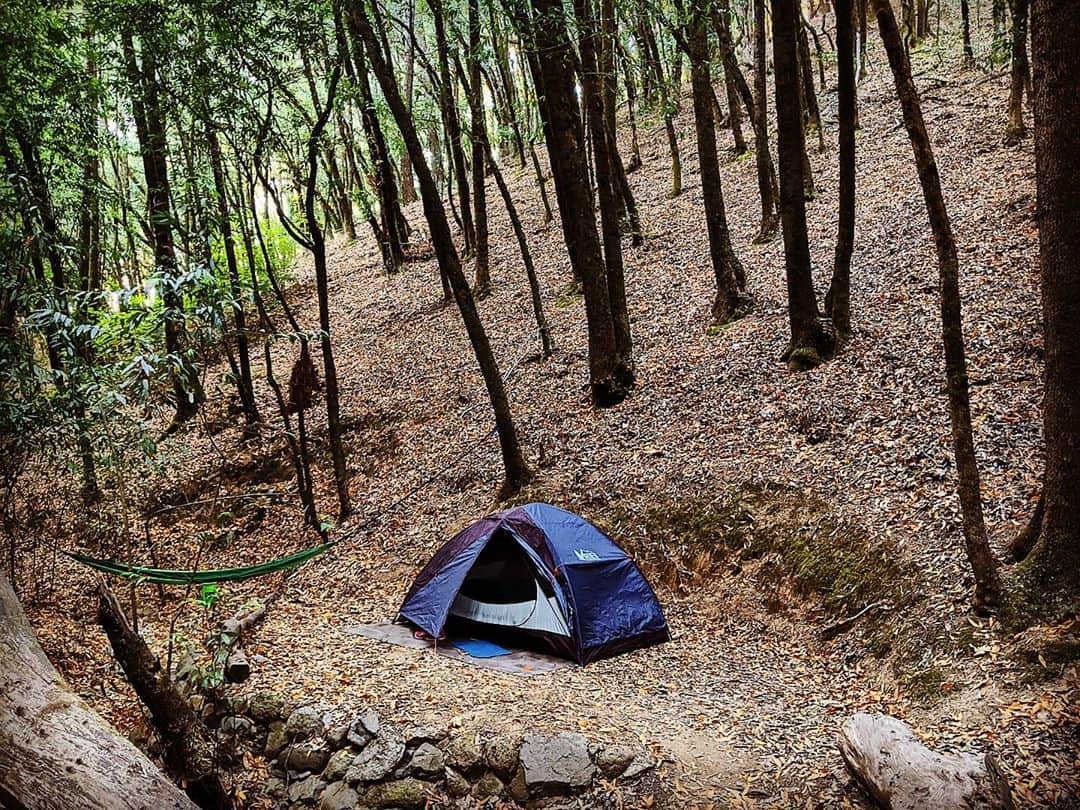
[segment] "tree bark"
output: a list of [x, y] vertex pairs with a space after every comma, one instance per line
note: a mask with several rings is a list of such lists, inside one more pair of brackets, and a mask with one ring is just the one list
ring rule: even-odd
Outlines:
[[170, 431], [194, 417], [205, 396], [195, 366], [185, 357], [182, 316], [182, 297], [175, 288], [177, 265], [172, 229], [173, 220], [167, 164], [165, 123], [160, 106], [155, 62], [152, 49], [144, 47], [140, 66], [135, 50], [131, 33], [126, 31], [123, 38], [123, 50], [126, 72], [132, 88], [132, 110], [139, 142], [146, 184], [147, 206], [153, 242], [155, 266], [163, 281], [164, 331], [166, 351], [174, 358], [171, 379], [175, 401], [175, 415]]
[[531, 473], [525, 463], [512, 417], [505, 386], [461, 265], [440, 195], [430, 171], [414, 124], [401, 98], [391, 66], [385, 60], [364, 9], [363, 0], [349, 0], [349, 12], [365, 45], [371, 65], [412, 159], [438, 263], [448, 279], [483, 377], [493, 409], [506, 477], [499, 496], [505, 496], [517, 491], [531, 479]]
[[1012, 146], [1027, 136], [1023, 116], [1023, 99], [1025, 78], [1028, 73], [1026, 42], [1028, 22], [1029, 0], [1010, 0], [1012, 15], [1012, 43], [1010, 89], [1008, 104], [1008, 115], [1006, 133], [1006, 142]]
[[835, 334], [830, 326], [820, 319], [812, 278], [805, 212], [804, 181], [805, 146], [801, 112], [797, 37], [798, 15], [798, 0], [773, 0], [774, 57], [780, 179], [780, 208], [784, 245], [791, 341], [783, 356], [793, 368], [804, 369], [816, 366], [831, 356], [835, 346]]
[[[593, 401], [602, 408], [622, 402], [628, 393], [627, 377], [630, 370], [622, 367], [617, 350], [606, 271], [601, 251], [585, 159], [584, 135], [574, 87], [574, 61], [560, 3], [556, 0], [533, 0], [534, 19], [518, 19], [519, 33], [525, 39], [540, 108], [568, 255], [583, 288], [588, 329], [590, 379]], [[537, 59], [536, 52], [544, 52], [545, 58]]]
[[245, 310], [230, 216], [227, 188], [218, 136], [212, 124], [208, 120], [204, 125], [215, 188], [218, 217], [218, 226], [224, 246], [234, 321], [239, 372], [237, 386], [242, 410], [249, 428], [260, 420], [255, 398], [251, 370]]
[[856, 185], [855, 144], [855, 116], [856, 96], [853, 17], [852, 0], [835, 0], [837, 25], [836, 38], [838, 77], [839, 171], [838, 231], [832, 279], [826, 298], [826, 308], [841, 339], [851, 335], [850, 304], [850, 272], [854, 238]]
[[741, 265], [732, 246], [726, 218], [716, 140], [712, 84], [710, 75], [707, 22], [709, 17], [707, 8], [708, 0], [689, 0], [686, 34], [689, 56], [697, 141], [705, 215], [716, 288], [712, 309], [713, 318], [718, 324], [728, 323], [744, 314], [745, 304], [742, 294], [745, 278]]
[[50, 663], [38, 643], [8, 579], [0, 573], [0, 693], [5, 696], [0, 702], [0, 806], [31, 810], [120, 808], [134, 810], [149, 807], [176, 810], [194, 810], [195, 806], [140, 750], [120, 735], [76, 696]]
[[609, 304], [614, 332], [617, 371], [622, 375], [620, 382], [628, 388], [633, 384], [633, 363], [632, 340], [626, 302], [624, 269], [621, 245], [621, 212], [631, 210], [624, 206], [625, 199], [619, 194], [617, 178], [621, 167], [617, 166], [617, 150], [607, 126], [602, 72], [598, 63], [597, 43], [602, 41], [599, 27], [592, 15], [590, 0], [575, 0], [574, 4], [580, 34], [579, 49], [582, 78], [582, 99], [586, 113], [586, 120], [591, 136], [601, 217], [601, 228]]
[[760, 229], [755, 241], [760, 243], [770, 241], [775, 235], [779, 227], [777, 182], [770, 154], [768, 127], [766, 59], [766, 38], [764, 0], [753, 0], [754, 24], [754, 98], [755, 108], [752, 115], [755, 133], [755, 154], [759, 194], [762, 212]]
[[[483, 104], [471, 105], [472, 187], [475, 216], [474, 223], [476, 237], [474, 263], [474, 290], [477, 297], [487, 296], [491, 288], [487, 204], [485, 182], [486, 148], [486, 132]], [[480, 61], [480, 24], [478, 0], [468, 0], [469, 49], [467, 63], [469, 68], [468, 83], [468, 93], [473, 99], [482, 97]]]
[[1080, 98], [1076, 92], [1080, 71], [1080, 8], [1067, 0], [1034, 0], [1032, 18], [1033, 102], [1043, 318], [1046, 350], [1043, 409], [1046, 462], [1042, 494], [1042, 522], [1038, 541], [1019, 571], [1043, 613], [1054, 617], [1076, 611], [1080, 596], [1080, 469], [1080, 219], [1080, 190], [1076, 183], [1080, 151]]
[[979, 475], [974, 445], [970, 408], [969, 387], [963, 338], [958, 254], [943, 196], [937, 167], [923, 117], [920, 102], [889, 0], [873, 0], [879, 27], [903, 112], [904, 121], [912, 146], [938, 258], [942, 325], [949, 408], [966, 550], [975, 578], [973, 605], [977, 610], [986, 611], [996, 608], [1000, 601], [1000, 587], [996, 562], [990, 549], [982, 510]]

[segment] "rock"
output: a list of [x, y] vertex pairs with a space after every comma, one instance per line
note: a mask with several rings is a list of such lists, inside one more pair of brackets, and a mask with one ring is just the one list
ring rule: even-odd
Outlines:
[[287, 797], [290, 802], [308, 805], [313, 805], [318, 799], [320, 794], [326, 787], [326, 782], [317, 777], [308, 777], [289, 786], [287, 793]]
[[581, 735], [574, 733], [562, 733], [552, 736], [530, 734], [525, 736], [519, 755], [526, 787], [530, 795], [547, 795], [570, 792], [571, 790], [584, 788], [590, 785], [596, 770], [589, 756], [587, 740]]
[[414, 778], [406, 778], [375, 785], [369, 788], [365, 793], [362, 800], [361, 806], [367, 808], [423, 808], [427, 803], [429, 797], [430, 785]]
[[321, 741], [312, 740], [288, 745], [282, 753], [279, 759], [280, 765], [289, 770], [319, 772], [326, 768], [330, 755], [330, 749]]
[[504, 789], [504, 784], [493, 772], [487, 772], [481, 777], [473, 787], [472, 794], [475, 798], [482, 799], [501, 796]]
[[264, 753], [267, 758], [273, 758], [283, 749], [288, 742], [284, 729], [285, 725], [281, 720], [270, 723], [268, 731], [266, 743], [264, 749]]
[[222, 719], [220, 726], [221, 731], [225, 734], [240, 737], [254, 735], [256, 728], [255, 724], [249, 719], [241, 715], [230, 715]]
[[445, 730], [434, 726], [421, 724], [416, 724], [406, 727], [403, 733], [403, 737], [407, 746], [418, 745], [423, 742], [436, 743], [440, 742], [447, 736]]
[[652, 759], [647, 756], [639, 753], [630, 763], [621, 774], [621, 778], [625, 780], [634, 778], [652, 769], [655, 765]]
[[528, 790], [525, 782], [524, 769], [519, 767], [515, 773], [508, 787], [508, 793], [511, 799], [520, 804], [525, 804], [529, 798]]
[[380, 727], [380, 719], [378, 714], [372, 710], [366, 711], [357, 719], [363, 729], [373, 736], [378, 734]]
[[346, 734], [346, 742], [361, 750], [372, 738], [373, 734], [368, 732], [359, 718], [352, 721], [349, 725]]
[[355, 753], [347, 749], [343, 749], [335, 752], [331, 755], [323, 771], [322, 776], [327, 782], [336, 782], [342, 780], [345, 776], [355, 757]]
[[352, 810], [359, 804], [359, 794], [346, 783], [338, 781], [332, 784], [325, 790], [319, 804], [320, 810]]
[[285, 724], [284, 730], [286, 735], [289, 739], [306, 739], [323, 735], [324, 729], [323, 719], [315, 708], [308, 706], [297, 709], [290, 714]]
[[498, 735], [485, 741], [483, 745], [483, 758], [488, 767], [502, 777], [507, 778], [513, 774], [517, 766], [519, 754], [522, 743], [522, 735], [509, 734], [507, 735]]
[[482, 763], [483, 754], [478, 744], [476, 734], [460, 734], [451, 738], [446, 747], [446, 757], [449, 764], [458, 770], [466, 774], [474, 773]]
[[635, 752], [627, 746], [617, 745], [611, 745], [600, 748], [595, 757], [595, 762], [604, 777], [611, 779], [622, 775], [635, 758]]
[[937, 810], [1004, 810], [1014, 808], [1011, 790], [993, 756], [972, 753], [940, 754], [928, 748], [919, 741], [911, 727], [902, 721], [884, 714], [857, 713], [843, 724], [839, 746], [840, 752], [848, 768], [868, 791], [879, 806], [888, 810], [914, 810], [931, 807]]
[[413, 754], [407, 768], [408, 774], [423, 778], [436, 778], [443, 773], [445, 766], [445, 757], [442, 751], [430, 743], [425, 742], [418, 747]]
[[238, 695], [235, 694], [226, 696], [222, 702], [223, 707], [228, 713], [236, 715], [248, 714], [249, 710], [249, 698], [244, 695]]
[[355, 758], [346, 775], [347, 781], [351, 784], [380, 781], [388, 776], [399, 763], [405, 752], [404, 741], [400, 734], [389, 728], [383, 728], [381, 732], [371, 740]]
[[280, 798], [285, 795], [286, 787], [285, 781], [278, 777], [271, 777], [266, 780], [264, 787], [264, 791], [266, 795], [272, 798]]
[[470, 791], [470, 783], [461, 774], [452, 768], [447, 767], [445, 770], [445, 788], [448, 794], [453, 798], [458, 798], [466, 796]]
[[261, 691], [253, 694], [249, 699], [247, 715], [257, 722], [267, 724], [283, 719], [284, 700], [274, 692], [266, 691]]
[[348, 735], [350, 724], [346, 723], [341, 723], [330, 727], [326, 733], [326, 739], [329, 746], [334, 750], [343, 749], [348, 743]]

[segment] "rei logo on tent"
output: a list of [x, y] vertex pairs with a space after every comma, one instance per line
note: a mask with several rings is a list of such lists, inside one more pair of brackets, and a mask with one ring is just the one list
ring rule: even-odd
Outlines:
[[584, 549], [575, 549], [574, 553], [578, 560], [587, 562], [600, 561], [600, 556], [595, 551]]

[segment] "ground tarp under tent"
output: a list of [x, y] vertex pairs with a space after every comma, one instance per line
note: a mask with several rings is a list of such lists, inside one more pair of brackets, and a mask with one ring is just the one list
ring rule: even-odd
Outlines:
[[656, 595], [634, 562], [614, 541], [582, 517], [548, 504], [532, 503], [487, 516], [454, 536], [438, 551], [418, 575], [400, 609], [398, 617], [436, 638], [443, 635], [480, 637], [511, 646], [544, 650], [583, 663], [669, 640], [670, 634]]

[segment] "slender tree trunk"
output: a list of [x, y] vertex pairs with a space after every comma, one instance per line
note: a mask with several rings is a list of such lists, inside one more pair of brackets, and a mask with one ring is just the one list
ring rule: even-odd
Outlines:
[[1067, 0], [1034, 0], [1032, 8], [1032, 60], [1034, 76], [1033, 106], [1041, 273], [1041, 289], [1046, 352], [1043, 403], [1046, 462], [1042, 495], [1042, 521], [1037, 544], [1020, 568], [1020, 574], [1041, 614], [1053, 620], [1075, 612], [1080, 604], [1080, 456], [1080, 203], [1080, 190], [1076, 182], [1080, 159], [1080, 100], [1076, 88], [1080, 77], [1080, 8]]
[[194, 417], [205, 396], [194, 364], [187, 358], [183, 337], [183, 302], [176, 285], [177, 265], [172, 230], [173, 222], [167, 164], [165, 126], [159, 103], [155, 62], [151, 49], [144, 49], [142, 66], [138, 64], [131, 33], [125, 33], [123, 40], [124, 59], [129, 81], [133, 90], [132, 105], [146, 182], [147, 205], [153, 239], [155, 266], [162, 279], [165, 315], [164, 333], [166, 350], [174, 359], [171, 377], [175, 403], [175, 413], [171, 430]]
[[218, 226], [224, 245], [236, 336], [239, 375], [237, 381], [238, 393], [246, 422], [249, 427], [260, 421], [255, 398], [251, 371], [245, 310], [230, 216], [230, 208], [226, 192], [227, 186], [222, 163], [220, 144], [212, 124], [205, 122], [205, 131], [212, 172], [214, 180], [219, 221]]
[[1016, 144], [1027, 135], [1023, 117], [1023, 99], [1025, 78], [1028, 73], [1026, 42], [1028, 22], [1029, 0], [1010, 0], [1012, 15], [1012, 45], [1010, 91], [1008, 103], [1008, 118], [1006, 132], [1006, 143]]
[[108, 637], [116, 658], [139, 698], [149, 711], [153, 724], [163, 744], [165, 765], [174, 778], [186, 784], [186, 792], [201, 808], [232, 808], [233, 803], [221, 780], [213, 742], [208, 731], [183, 697], [139, 633], [129, 624], [115, 596], [101, 579], [97, 588], [99, 603], [97, 619]]
[[778, 187], [770, 152], [768, 126], [766, 40], [766, 30], [764, 0], [753, 0], [754, 24], [754, 100], [755, 108], [752, 115], [755, 132], [755, 153], [759, 194], [762, 212], [760, 229], [755, 241], [761, 243], [770, 241], [779, 229]]
[[832, 279], [826, 298], [826, 307], [841, 340], [851, 334], [850, 304], [850, 273], [854, 239], [856, 179], [855, 150], [855, 110], [856, 94], [852, 0], [835, 0], [837, 25], [836, 38], [838, 73], [839, 175], [838, 231]]
[[[411, 113], [413, 104], [415, 69], [415, 63], [414, 50], [412, 46], [412, 37], [415, 25], [415, 0], [409, 0], [408, 5], [407, 19], [409, 39], [405, 49], [405, 59], [404, 100]], [[417, 198], [413, 178], [411, 160], [408, 150], [403, 150], [400, 164], [401, 198], [402, 203], [409, 204], [415, 202]]]
[[[474, 134], [483, 149], [483, 156], [500, 192], [516, 238], [529, 285], [531, 301], [537, 325], [544, 358], [550, 357], [553, 351], [553, 346], [549, 327], [544, 313], [539, 283], [525, 233], [516, 207], [501, 171], [492, 151], [486, 129], [483, 127]], [[482, 94], [469, 91], [468, 101], [472, 115], [476, 119], [482, 103]]]
[[[381, 224], [391, 265], [386, 268], [390, 272], [396, 272], [404, 262], [404, 246], [408, 238], [401, 225], [403, 218], [400, 209], [400, 200], [394, 178], [389, 150], [378, 117], [368, 77], [368, 70], [363, 50], [356, 32], [352, 26], [350, 17], [349, 33], [352, 40], [347, 49], [352, 57], [352, 70], [349, 75], [355, 80], [359, 95], [362, 128], [365, 132], [370, 158], [373, 165], [376, 189], [379, 200]], [[339, 36], [339, 47], [346, 44], [343, 36]], [[350, 65], [347, 58], [345, 64]]]
[[324, 233], [315, 213], [315, 191], [317, 186], [319, 141], [331, 113], [341, 68], [335, 68], [328, 85], [325, 105], [311, 132], [308, 142], [308, 173], [304, 205], [304, 209], [315, 273], [320, 329], [320, 341], [324, 367], [328, 433], [340, 518], [346, 518], [352, 511], [348, 486], [349, 480], [340, 412], [340, 392], [332, 343], [329, 297], [329, 286]]
[[449, 68], [449, 47], [445, 29], [445, 21], [442, 0], [429, 0], [434, 23], [440, 82], [440, 104], [443, 116], [446, 138], [456, 182], [464, 242], [464, 255], [474, 256], [476, 245], [476, 230], [473, 218], [467, 167], [461, 142], [461, 132], [455, 96], [455, 87]]
[[[479, 297], [487, 295], [491, 288], [489, 257], [487, 204], [485, 182], [485, 156], [486, 130], [483, 104], [471, 105], [472, 187], [475, 214], [474, 223], [476, 237], [474, 263], [475, 280], [474, 285], [475, 294]], [[481, 36], [478, 0], [468, 0], [469, 53], [467, 62], [469, 69], [467, 89], [472, 98], [482, 98], [480, 59]]]
[[940, 179], [922, 113], [920, 102], [889, 0], [873, 0], [879, 28], [888, 56], [909, 137], [911, 141], [938, 258], [940, 281], [943, 336], [950, 418], [967, 555], [975, 576], [974, 605], [978, 610], [991, 610], [999, 604], [1000, 588], [996, 563], [989, 546], [982, 509], [978, 469], [972, 431], [967, 371], [962, 326], [958, 255], [940, 184]]
[[970, 21], [969, 0], [960, 0], [960, 4], [962, 21], [962, 34], [964, 62], [965, 66], [972, 66], [974, 63], [974, 59], [970, 29]]
[[780, 179], [780, 208], [785, 254], [791, 341], [783, 356], [793, 368], [803, 369], [815, 366], [831, 356], [835, 345], [835, 332], [820, 319], [812, 280], [805, 212], [804, 183], [805, 146], [800, 103], [798, 51], [798, 0], [773, 0], [774, 57]]
[[689, 55], [698, 152], [706, 223], [716, 287], [712, 311], [713, 318], [718, 323], [727, 323], [743, 314], [742, 288], [739, 279], [744, 277], [741, 265], [733, 250], [725, 212], [713, 114], [713, 93], [710, 73], [706, 6], [710, 0], [690, 0], [687, 24], [685, 31]]
[[449, 280], [465, 327], [482, 373], [493, 408], [506, 476], [500, 495], [507, 495], [517, 491], [530, 480], [531, 474], [524, 461], [511, 413], [505, 386], [457, 254], [449, 224], [438, 190], [430, 171], [414, 125], [397, 88], [392, 66], [385, 61], [364, 9], [363, 0], [349, 0], [349, 11], [363, 39], [371, 65], [412, 159], [437, 259]]

